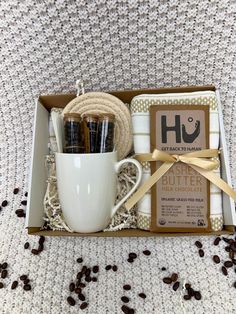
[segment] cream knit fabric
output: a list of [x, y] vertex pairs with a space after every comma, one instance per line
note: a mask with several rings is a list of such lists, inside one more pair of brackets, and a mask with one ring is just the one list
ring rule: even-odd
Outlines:
[[[236, 92], [236, 0], [203, 0], [199, 1], [175, 0], [164, 1], [160, 0], [104, 0], [86, 1], [0, 0], [0, 45], [1, 49], [0, 78], [0, 189], [1, 201], [8, 199], [9, 205], [0, 211], [0, 263], [7, 261], [9, 265], [9, 276], [3, 281], [6, 287], [0, 290], [0, 313], [46, 314], [53, 313], [79, 313], [79, 306], [70, 307], [66, 301], [70, 281], [74, 279], [78, 268], [75, 258], [83, 256], [86, 265], [100, 264], [98, 283], [90, 284], [84, 289], [90, 305], [83, 313], [98, 314], [107, 314], [121, 313], [121, 297], [124, 293], [122, 287], [123, 283], [130, 283], [133, 288], [127, 295], [131, 297], [131, 306], [135, 308], [137, 314], [174, 313], [183, 313], [179, 301], [179, 295], [160, 280], [167, 274], [159, 269], [165, 265], [170, 273], [175, 271], [190, 282], [195, 290], [201, 290], [202, 300], [184, 302], [185, 313], [235, 313], [236, 290], [231, 287], [236, 277], [232, 268], [229, 277], [224, 277], [219, 270], [220, 266], [213, 265], [212, 254], [218, 254], [226, 260], [226, 252], [212, 245], [213, 237], [202, 238], [206, 256], [200, 260], [192, 237], [180, 238], [121, 239], [83, 238], [46, 238], [45, 251], [36, 257], [22, 247], [28, 239], [33, 247], [38, 237], [28, 236], [22, 220], [13, 213], [20, 205], [24, 193], [28, 188], [28, 178], [32, 137], [34, 98], [41, 94], [73, 92], [76, 79], [82, 78], [88, 91], [101, 91], [168, 86], [215, 84], [221, 91], [227, 140], [234, 182], [236, 178], [236, 129], [235, 114]], [[24, 273], [28, 274], [32, 284], [32, 291], [26, 292], [20, 287], [11, 291], [11, 282]], [[141, 254], [133, 264], [126, 263], [128, 252], [141, 252], [145, 247], [152, 251], [150, 258]], [[111, 263], [118, 264], [118, 272], [105, 272], [104, 266]], [[144, 302], [136, 295], [144, 291], [148, 296]], [[13, 196], [14, 187], [21, 187], [20, 194]]]

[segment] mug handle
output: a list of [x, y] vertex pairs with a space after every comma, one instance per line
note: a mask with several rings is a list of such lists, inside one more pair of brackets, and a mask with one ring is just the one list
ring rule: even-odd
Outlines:
[[120, 161], [115, 164], [115, 169], [116, 173], [118, 173], [122, 165], [126, 163], [131, 163], [135, 165], [138, 171], [138, 177], [136, 182], [132, 188], [113, 208], [111, 213], [111, 217], [112, 219], [116, 212], [130, 196], [137, 188], [139, 185], [141, 181], [142, 175], [142, 167], [140, 163], [136, 160], [134, 159], [128, 158]]

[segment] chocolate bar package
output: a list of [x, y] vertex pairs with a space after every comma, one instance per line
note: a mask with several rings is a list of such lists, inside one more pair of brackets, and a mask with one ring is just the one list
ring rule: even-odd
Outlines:
[[[211, 230], [210, 225], [210, 183], [199, 173], [189, 165], [180, 161], [176, 161], [152, 188], [151, 193], [151, 231], [162, 232], [207, 232]], [[174, 156], [178, 160], [178, 156], [203, 150], [209, 148], [209, 106], [203, 105], [170, 105], [166, 105], [150, 106], [150, 126], [151, 130], [150, 145], [151, 151], [158, 150]], [[151, 163], [151, 172], [152, 174], [161, 167], [164, 161], [156, 161]]]

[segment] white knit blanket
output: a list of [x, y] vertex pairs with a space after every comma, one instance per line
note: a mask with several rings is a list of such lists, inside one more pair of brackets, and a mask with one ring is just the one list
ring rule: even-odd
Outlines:
[[[236, 279], [234, 271], [230, 269], [228, 277], [222, 276], [219, 265], [213, 264], [212, 255], [217, 253], [225, 260], [227, 253], [223, 251], [223, 242], [218, 248], [212, 245], [213, 237], [201, 238], [205, 252], [205, 258], [199, 258], [193, 237], [165, 238], [82, 238], [46, 238], [45, 249], [38, 257], [23, 248], [25, 242], [29, 241], [32, 247], [37, 245], [38, 237], [28, 236], [24, 226], [24, 218], [18, 218], [15, 213], [28, 188], [28, 178], [32, 137], [34, 98], [41, 94], [73, 92], [75, 80], [82, 77], [88, 90], [99, 91], [169, 86], [215, 84], [221, 93], [228, 146], [234, 183], [236, 180], [236, 129], [235, 114], [236, 92], [235, 84], [236, 70], [236, 0], [189, 1], [183, 0], [158, 1], [154, 0], [123, 0], [69, 1], [1, 0], [0, 5], [1, 45], [0, 80], [0, 203], [6, 198], [10, 203], [0, 211], [0, 263], [6, 261], [8, 265], [8, 277], [2, 281], [5, 287], [0, 290], [0, 313], [22, 314], [79, 313], [78, 297], [75, 307], [69, 307], [66, 299], [69, 295], [68, 284], [74, 279], [79, 268], [76, 259], [81, 255], [88, 266], [99, 264], [100, 270], [97, 283], [90, 283], [85, 289], [85, 294], [90, 306], [82, 313], [101, 314], [121, 313], [121, 295], [131, 296], [130, 306], [136, 309], [136, 314], [205, 313], [235, 313], [236, 289], [231, 286]], [[190, 300], [180, 304], [180, 295], [162, 282], [162, 278], [175, 271], [182, 278], [190, 282], [195, 290], [201, 290], [202, 301]], [[31, 278], [32, 291], [24, 291], [21, 285], [11, 291], [11, 283], [25, 273]], [[127, 262], [129, 252], [140, 253], [133, 265]], [[119, 267], [117, 272], [103, 270], [106, 264], [115, 264]], [[131, 284], [132, 290], [124, 293], [122, 284]], [[141, 253], [147, 247], [152, 253], [149, 258]], [[137, 296], [141, 292], [146, 293], [147, 297], [144, 301]], [[15, 187], [20, 187], [19, 195], [12, 195]], [[159, 270], [164, 266], [168, 268], [167, 273]]]

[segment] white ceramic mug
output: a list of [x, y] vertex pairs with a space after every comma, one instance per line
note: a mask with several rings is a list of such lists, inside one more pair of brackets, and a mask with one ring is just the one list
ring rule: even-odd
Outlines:
[[[63, 214], [66, 222], [70, 228], [77, 232], [85, 233], [92, 232], [96, 232], [102, 230], [107, 227], [111, 219], [119, 208], [136, 189], [140, 183], [142, 175], [142, 168], [138, 161], [131, 159], [125, 159], [117, 162], [117, 152], [109, 152], [111, 153], [87, 154], [76, 154], [56, 153], [56, 168], [58, 192]], [[131, 163], [136, 166], [138, 171], [137, 176], [137, 180], [133, 187], [122, 200], [115, 205], [117, 189], [117, 174], [122, 165], [126, 163]]]

